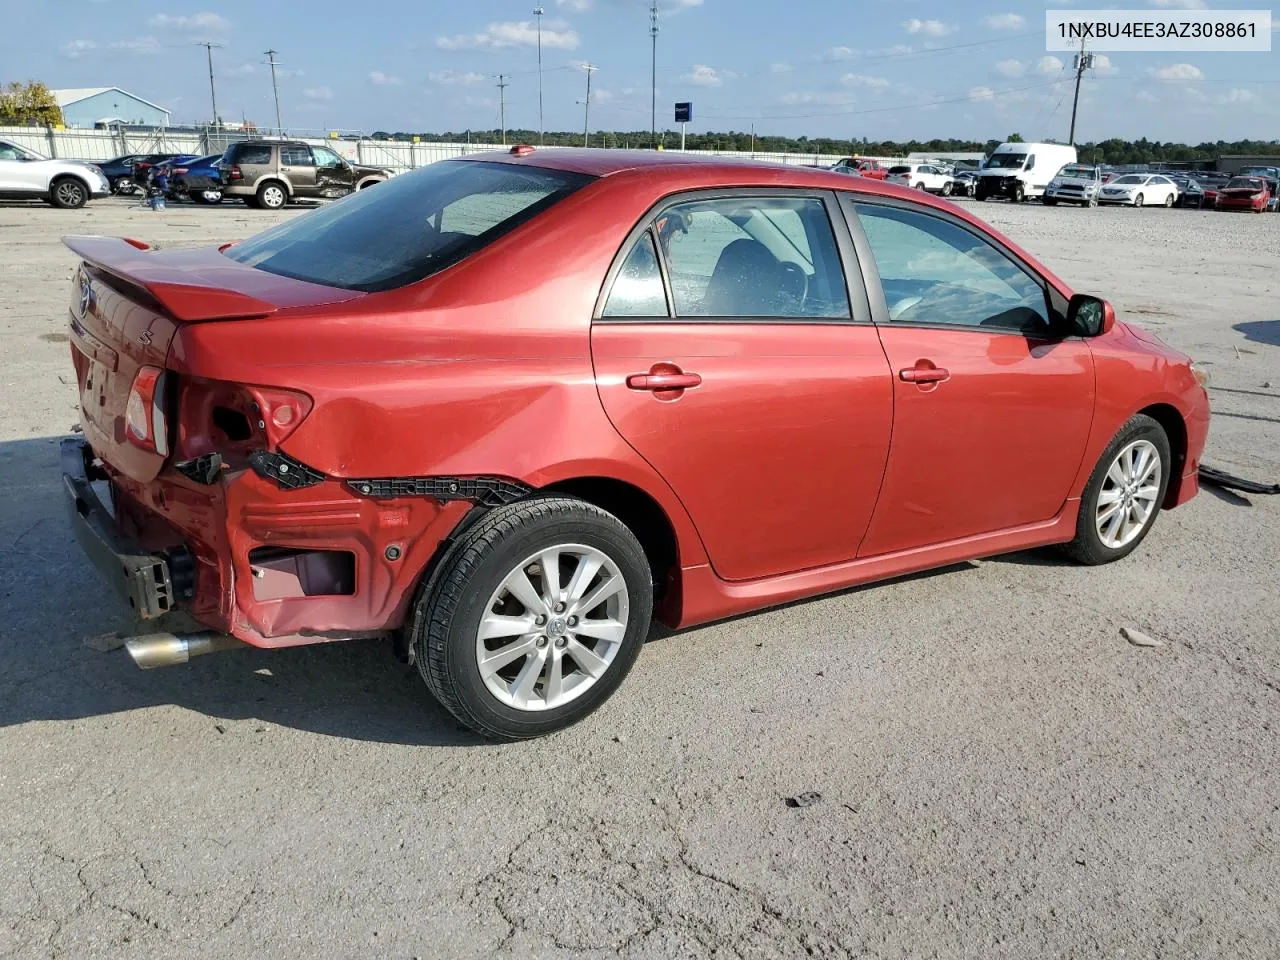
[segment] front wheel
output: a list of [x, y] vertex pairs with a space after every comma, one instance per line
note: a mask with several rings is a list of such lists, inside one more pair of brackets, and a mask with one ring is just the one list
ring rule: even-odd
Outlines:
[[73, 177], [65, 177], [54, 182], [51, 187], [50, 198], [54, 206], [65, 209], [77, 209], [84, 206], [89, 196], [87, 187], [79, 180]]
[[613, 515], [589, 503], [571, 498], [539, 497], [494, 509], [466, 531], [451, 549], [416, 602], [411, 628], [416, 662], [427, 685], [444, 706], [463, 723], [487, 737], [508, 740], [525, 739], [549, 733], [579, 721], [600, 706], [626, 678], [648, 633], [653, 601], [653, 578], [647, 558], [632, 532]]
[[1174, 203], [1174, 195], [1168, 195], [1164, 203], [1165, 208], [1171, 208]]
[[1141, 208], [1144, 204], [1144, 195], [1140, 193], [1135, 196], [1133, 203], [1134, 208]]
[[1023, 187], [1019, 184], [1013, 188], [1011, 199], [1015, 203], [1022, 203], [1025, 199], [1025, 192]]
[[1096, 565], [1120, 559], [1132, 552], [1147, 535], [1163, 502], [1168, 485], [1172, 458], [1168, 437], [1159, 422], [1139, 413], [1126, 422], [1102, 454], [1086, 486], [1081, 502], [1075, 538], [1065, 546], [1067, 553], [1082, 563]]
[[954, 189], [953, 184], [949, 183], [945, 183], [941, 191], [941, 196], [948, 197], [952, 195]]

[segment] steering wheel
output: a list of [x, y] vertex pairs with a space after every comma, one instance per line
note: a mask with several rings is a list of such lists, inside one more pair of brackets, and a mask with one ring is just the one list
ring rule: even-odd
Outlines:
[[792, 298], [802, 309], [806, 301], [808, 290], [808, 276], [799, 264], [789, 261], [781, 261], [779, 265], [781, 269], [780, 286], [780, 293], [784, 296]]

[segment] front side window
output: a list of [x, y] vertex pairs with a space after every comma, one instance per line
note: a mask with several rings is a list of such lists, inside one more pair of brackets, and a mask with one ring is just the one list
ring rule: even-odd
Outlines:
[[421, 280], [463, 259], [593, 180], [586, 175], [545, 168], [484, 161], [452, 160], [437, 162], [385, 182], [375, 190], [365, 190], [281, 224], [227, 249], [226, 257], [271, 273], [329, 286], [370, 292], [390, 289]]
[[849, 318], [849, 301], [832, 228], [823, 202], [816, 198], [768, 197], [737, 198], [693, 201], [667, 208], [655, 219], [655, 227], [667, 268], [677, 317], [706, 317]]
[[665, 317], [669, 315], [661, 272], [651, 231], [646, 230], [637, 240], [614, 281], [602, 315], [606, 317]]
[[327, 148], [321, 147], [313, 147], [312, 149], [317, 167], [322, 168], [338, 168], [344, 166], [344, 161], [335, 153]]
[[998, 249], [971, 232], [943, 218], [895, 207], [858, 204], [856, 210], [879, 272], [890, 322], [983, 328], [995, 332], [1004, 331], [1043, 336], [1051, 331], [1044, 287]]
[[7, 143], [0, 142], [0, 160], [17, 161], [22, 159], [22, 155], [15, 146]]

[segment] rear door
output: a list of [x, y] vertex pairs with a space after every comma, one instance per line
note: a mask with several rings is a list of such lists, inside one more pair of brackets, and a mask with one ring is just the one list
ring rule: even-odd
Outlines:
[[720, 578], [750, 580], [852, 559], [869, 522], [884, 469], [891, 424], [892, 391], [886, 363], [858, 276], [847, 283], [840, 256], [853, 257], [833, 196], [822, 192], [744, 191], [693, 193], [668, 202], [635, 227], [607, 279], [592, 329], [592, 352], [600, 397], [615, 428], [671, 485], [689, 512]]
[[306, 144], [287, 144], [279, 146], [280, 169], [291, 183], [294, 196], [301, 197], [315, 197], [319, 195], [316, 177], [316, 165], [310, 149]]
[[875, 317], [892, 373], [895, 400], [893, 439], [879, 502], [860, 554], [874, 556], [1050, 520], [1062, 509], [1083, 456], [1092, 420], [1095, 390], [1092, 353], [1084, 339], [1059, 337], [1057, 323], [1066, 306], [1026, 264], [958, 218], [913, 203], [855, 199], [844, 196]]

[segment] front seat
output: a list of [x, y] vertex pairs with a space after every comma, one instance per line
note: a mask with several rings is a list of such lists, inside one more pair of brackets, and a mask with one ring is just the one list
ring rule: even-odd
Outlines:
[[759, 241], [747, 237], [730, 242], [721, 252], [708, 284], [704, 300], [704, 315], [724, 317], [771, 315], [779, 290], [780, 272], [779, 263], [772, 253]]

